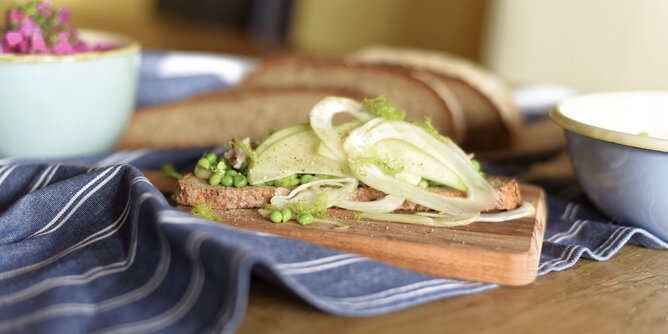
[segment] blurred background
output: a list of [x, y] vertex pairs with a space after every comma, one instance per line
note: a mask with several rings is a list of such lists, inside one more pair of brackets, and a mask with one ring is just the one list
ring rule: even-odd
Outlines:
[[[639, 89], [668, 89], [668, 0], [592, 0], [588, 1], [570, 0], [553, 1], [547, 0], [342, 0], [330, 1], [308, 0], [52, 0], [54, 4], [70, 8], [74, 26], [111, 30], [134, 36], [148, 49], [220, 52], [252, 56], [259, 56], [289, 50], [327, 56], [341, 55], [364, 46], [379, 44], [425, 48], [448, 52], [480, 63], [516, 85], [550, 83], [568, 86], [582, 92]], [[0, 0], [0, 8], [3, 12], [14, 0]]]

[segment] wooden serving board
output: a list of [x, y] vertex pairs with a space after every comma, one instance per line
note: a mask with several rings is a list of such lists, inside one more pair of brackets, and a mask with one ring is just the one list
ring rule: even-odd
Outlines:
[[321, 245], [361, 255], [390, 264], [435, 276], [510, 285], [524, 285], [533, 282], [536, 276], [546, 220], [546, 205], [543, 191], [537, 187], [529, 185], [520, 185], [523, 199], [532, 203], [536, 209], [536, 214], [532, 216], [503, 222], [476, 222], [465, 226], [455, 227], [439, 227], [368, 220], [354, 220], [350, 211], [330, 209], [330, 217], [339, 221], [348, 226], [346, 230], [337, 230], [333, 224], [316, 223], [306, 226], [299, 225], [294, 220], [283, 224], [275, 224], [262, 217], [256, 210], [232, 210], [218, 211], [225, 224], [240, 228], [272, 233]]
[[[520, 187], [523, 200], [531, 203], [537, 209], [533, 216], [502, 222], [478, 222], [458, 227], [438, 227], [367, 220], [353, 220], [351, 211], [339, 210], [330, 210], [330, 216], [348, 226], [346, 230], [337, 230], [333, 224], [316, 223], [306, 226], [299, 225], [294, 220], [283, 224], [275, 224], [264, 218], [254, 209], [218, 211], [226, 224], [240, 228], [277, 234], [361, 255], [387, 263], [435, 276], [510, 285], [525, 285], [535, 280], [545, 228], [547, 211], [543, 189], [522, 183]], [[158, 172], [144, 171], [145, 175], [167, 196], [175, 190], [175, 181], [167, 179]]]

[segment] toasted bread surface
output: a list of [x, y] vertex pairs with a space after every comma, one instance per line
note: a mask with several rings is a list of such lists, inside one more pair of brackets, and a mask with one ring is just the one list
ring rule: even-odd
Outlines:
[[[205, 203], [217, 209], [227, 210], [231, 209], [258, 208], [267, 203], [274, 195], [287, 195], [291, 189], [281, 187], [259, 186], [249, 186], [241, 188], [218, 186], [213, 186], [189, 173], [182, 179], [178, 181], [176, 190], [173, 195], [173, 200], [182, 205], [194, 206], [199, 203]], [[488, 181], [497, 190], [498, 198], [496, 205], [485, 212], [502, 211], [516, 209], [521, 203], [521, 196], [517, 182], [512, 178], [489, 176]], [[360, 187], [350, 196], [348, 200], [361, 201], [373, 201], [384, 197], [386, 193], [370, 188]], [[440, 189], [436, 188], [432, 190], [444, 196], [464, 197], [466, 192]], [[427, 211], [430, 209], [406, 201], [399, 210]]]

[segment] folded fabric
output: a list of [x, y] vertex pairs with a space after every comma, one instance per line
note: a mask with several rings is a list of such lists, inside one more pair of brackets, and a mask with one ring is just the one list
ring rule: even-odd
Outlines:
[[[116, 332], [233, 332], [240, 324], [246, 305], [251, 274], [256, 274], [286, 287], [317, 308], [336, 315], [363, 316], [394, 311], [437, 299], [492, 289], [493, 284], [434, 278], [355, 255], [269, 234], [241, 230], [193, 216], [171, 206], [159, 191], [155, 189], [137, 168], [157, 168], [167, 161], [186, 167], [205, 152], [225, 149], [208, 147], [177, 150], [154, 150], [122, 151], [109, 156], [87, 157], [85, 167], [74, 160], [62, 163], [7, 163], [0, 166], [0, 251], [3, 256], [0, 269], [0, 332], [24, 331], [33, 333]], [[597, 260], [607, 260], [627, 242], [654, 248], [668, 248], [667, 244], [640, 229], [611, 224], [583, 201], [567, 202], [548, 195], [550, 212], [539, 270], [539, 275], [573, 266], [581, 256]]]

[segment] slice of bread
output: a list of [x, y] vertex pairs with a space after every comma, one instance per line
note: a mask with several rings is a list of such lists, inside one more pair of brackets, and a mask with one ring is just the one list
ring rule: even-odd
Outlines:
[[[193, 206], [199, 203], [205, 203], [212, 206], [212, 208], [225, 210], [232, 209], [243, 209], [258, 208], [270, 201], [271, 197], [278, 195], [287, 195], [291, 190], [287, 188], [263, 186], [249, 186], [241, 188], [218, 186], [211, 186], [205, 181], [199, 179], [190, 173], [177, 182], [177, 186], [172, 198], [180, 205]], [[488, 176], [488, 180], [494, 187], [499, 195], [498, 200], [495, 207], [489, 208], [487, 212], [511, 210], [516, 208], [522, 203], [518, 183], [513, 179], [501, 177]], [[375, 189], [360, 187], [350, 196], [349, 200], [362, 201], [370, 201], [382, 198], [385, 194]], [[400, 209], [415, 211], [427, 211], [427, 208], [406, 201]], [[465, 192], [440, 189], [433, 189], [444, 196], [454, 196], [461, 197], [465, 196]]]
[[434, 85], [434, 78], [427, 73], [415, 75], [401, 67], [389, 65], [350, 64], [338, 59], [326, 59], [291, 55], [264, 59], [254, 71], [248, 74], [239, 87], [268, 88], [295, 88], [312, 87], [342, 89], [360, 92], [363, 96], [371, 98], [383, 95], [387, 97], [400, 109], [405, 109], [412, 120], [421, 120], [429, 116], [438, 130], [459, 144], [463, 138], [463, 127], [460, 109], [454, 96], [445, 85]]
[[159, 148], [206, 146], [226, 144], [234, 137], [242, 138], [249, 137], [253, 139], [266, 137], [270, 131], [306, 121], [313, 106], [327, 96], [342, 96], [362, 101], [362, 96], [356, 92], [334, 89], [290, 88], [292, 89], [237, 89], [204, 95], [199, 97], [173, 104], [156, 106], [137, 111], [132, 118], [116, 149], [140, 148], [144, 147]]
[[466, 135], [461, 145], [471, 151], [482, 151], [509, 147], [514, 144], [522, 128], [522, 119], [518, 109], [513, 101], [510, 89], [502, 79], [490, 72], [484, 69], [479, 65], [461, 58], [440, 52], [416, 49], [381, 46], [375, 46], [362, 49], [347, 56], [346, 61], [362, 64], [388, 64], [402, 66], [408, 69], [427, 71], [436, 77], [452, 91], [457, 98], [463, 112], [464, 123], [466, 127]]

